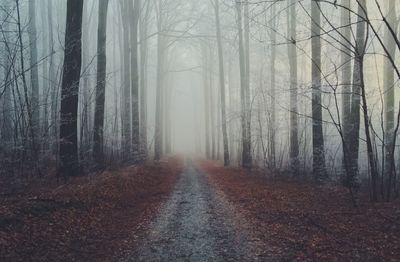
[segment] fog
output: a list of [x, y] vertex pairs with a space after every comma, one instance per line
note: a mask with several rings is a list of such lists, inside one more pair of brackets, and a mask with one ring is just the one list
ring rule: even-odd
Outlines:
[[[53, 169], [65, 174], [71, 173], [73, 165], [83, 172], [89, 172], [99, 167], [119, 166], [176, 155], [222, 160], [227, 165], [259, 168], [279, 173], [312, 174], [319, 180], [340, 181], [343, 177], [352, 186], [362, 179], [395, 178], [399, 156], [397, 144], [398, 81], [399, 77], [397, 49], [396, 1], [324, 1], [318, 2], [302, 0], [273, 1], [193, 0], [69, 0], [4, 0], [0, 2], [1, 60], [0, 113], [1, 154], [5, 173], [18, 173], [21, 166], [34, 166], [32, 173]], [[69, 57], [70, 48], [75, 44], [82, 48]], [[79, 79], [66, 79], [75, 69], [79, 74]], [[73, 113], [74, 101], [78, 101], [77, 114]], [[81, 32], [83, 36], [75, 38], [76, 32]], [[79, 88], [72, 87], [79, 82]]]

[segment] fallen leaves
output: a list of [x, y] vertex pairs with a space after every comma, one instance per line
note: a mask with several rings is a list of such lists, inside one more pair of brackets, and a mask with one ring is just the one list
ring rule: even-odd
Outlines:
[[169, 159], [158, 163], [150, 163], [139, 166], [135, 166], [116, 171], [107, 171], [103, 174], [71, 179], [68, 183], [61, 185], [50, 183], [24, 194], [15, 195], [11, 194], [0, 200], [0, 261], [115, 261], [132, 252], [144, 233], [151, 218], [156, 214], [159, 207], [173, 189], [175, 182], [183, 167], [182, 161], [178, 159]]
[[342, 261], [346, 260], [361, 261], [398, 261], [400, 257], [400, 227], [397, 221], [400, 221], [399, 202], [374, 204], [368, 201], [368, 197], [361, 197], [359, 207], [353, 208], [348, 198], [348, 194], [344, 188], [327, 186], [317, 186], [312, 184], [289, 181], [270, 180], [259, 174], [246, 174], [244, 170], [237, 168], [225, 168], [219, 163], [211, 161], [201, 161], [197, 164], [207, 173], [212, 184], [223, 192], [244, 218], [251, 234], [258, 246], [258, 253], [261, 260], [322, 261]]

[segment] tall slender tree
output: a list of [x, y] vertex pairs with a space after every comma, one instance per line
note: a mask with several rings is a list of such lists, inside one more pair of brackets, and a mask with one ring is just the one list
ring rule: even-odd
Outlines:
[[38, 61], [37, 36], [36, 15], [36, 0], [29, 0], [29, 17], [28, 30], [29, 40], [30, 62], [31, 96], [31, 100], [30, 104], [32, 112], [32, 122], [35, 136], [38, 136], [39, 129], [40, 125], [39, 123], [40, 119], [39, 96], [39, 84]]
[[155, 117], [154, 156], [154, 160], [160, 160], [162, 156], [163, 150], [163, 124], [162, 109], [164, 108], [163, 103], [164, 99], [163, 92], [164, 94], [163, 85], [164, 76], [165, 50], [166, 47], [165, 38], [163, 35], [164, 24], [163, 4], [161, 0], [158, 0], [157, 4], [157, 27], [158, 31], [157, 38], [157, 68], [156, 91], [156, 108]]
[[144, 12], [141, 12], [139, 23], [140, 47], [140, 75], [139, 79], [140, 83], [140, 134], [141, 138], [140, 142], [143, 158], [147, 158], [148, 153], [147, 150], [147, 105], [148, 67], [148, 42], [147, 38], [149, 22], [151, 7], [150, 1], [144, 1]]
[[204, 113], [205, 141], [205, 152], [207, 159], [211, 158], [210, 137], [210, 99], [209, 101], [210, 94], [209, 96], [210, 91], [208, 77], [208, 69], [207, 71], [208, 63], [208, 57], [209, 55], [207, 43], [204, 40], [201, 44], [202, 60], [202, 75], [203, 79], [204, 101]]
[[224, 165], [227, 166], [230, 164], [229, 148], [228, 141], [227, 127], [226, 114], [226, 109], [225, 80], [224, 61], [223, 54], [223, 50], [221, 30], [220, 19], [219, 0], [215, 0], [214, 5], [215, 16], [216, 24], [216, 30], [218, 50], [219, 72], [220, 92], [221, 114], [221, 119], [222, 123], [221, 123], [223, 143], [224, 157]]
[[120, 2], [121, 12], [121, 18], [123, 30], [123, 73], [122, 96], [122, 102], [121, 100], [122, 107], [121, 111], [122, 117], [122, 133], [121, 131], [122, 139], [122, 146], [123, 158], [126, 163], [131, 157], [130, 153], [131, 145], [131, 105], [130, 75], [130, 54], [129, 56], [130, 48], [129, 44], [130, 38], [130, 23], [129, 4], [129, 0], [124, 0]]
[[67, 6], [64, 59], [62, 87], [61, 93], [60, 126], [60, 163], [59, 172], [63, 175], [68, 176], [72, 176], [80, 174], [78, 151], [77, 113], [78, 111], [78, 98], [81, 66], [82, 44], [82, 26], [83, 0], [67, 0]]
[[359, 151], [360, 120], [360, 113], [361, 97], [362, 93], [365, 89], [364, 82], [364, 60], [366, 48], [366, 4], [365, 0], [358, 0], [358, 13], [356, 37], [353, 75], [353, 80], [351, 96], [350, 121], [351, 121], [348, 140], [349, 144], [350, 172], [348, 184], [353, 185], [356, 181], [358, 173]]
[[132, 138], [132, 149], [134, 157], [134, 161], [136, 162], [139, 160], [140, 146], [140, 127], [139, 104], [139, 78], [138, 55], [138, 24], [140, 16], [140, 11], [142, 7], [140, 0], [135, 0], [133, 5], [132, 1], [130, 5], [131, 18], [130, 32], [131, 40], [130, 38], [131, 44], [130, 60], [131, 66], [131, 99], [132, 97], [131, 106], [132, 120], [131, 124]]
[[312, 126], [313, 156], [313, 172], [316, 180], [322, 180], [326, 179], [325, 158], [322, 113], [321, 84], [321, 36], [320, 38], [321, 30], [321, 9], [317, 0], [311, 0], [311, 29], [312, 61]]
[[288, 17], [289, 21], [288, 26], [289, 39], [292, 41], [288, 47], [290, 75], [290, 166], [293, 173], [297, 174], [299, 167], [299, 153], [298, 130], [298, 122], [297, 87], [297, 58], [296, 35], [297, 28], [296, 25], [297, 21], [296, 6], [296, 0], [289, 0]]
[[[384, 65], [384, 90], [385, 132], [385, 160], [384, 171], [387, 181], [387, 187], [388, 193], [390, 195], [389, 191], [391, 190], [391, 182], [390, 180], [391, 176], [392, 171], [393, 173], [392, 167], [394, 159], [392, 148], [393, 148], [394, 135], [395, 123], [394, 116], [395, 118], [395, 90], [394, 71], [393, 66], [389, 60], [385, 58]], [[385, 26], [384, 38], [385, 44], [390, 56], [395, 60], [396, 52], [396, 39], [394, 39], [392, 34], [391, 29], [397, 34], [397, 29], [396, 0], [388, 0], [387, 3], [387, 14], [386, 19], [391, 28], [389, 26]]]
[[271, 43], [270, 50], [270, 89], [271, 99], [270, 116], [269, 139], [269, 160], [271, 163], [271, 167], [274, 168], [276, 167], [276, 129], [277, 131], [276, 122], [276, 50], [277, 34], [276, 32], [277, 28], [276, 7], [277, 3], [274, 3], [271, 9], [270, 32]]
[[[343, 141], [344, 139], [343, 148], [343, 157], [342, 164], [343, 174], [348, 172], [350, 163], [346, 157], [349, 153], [349, 145], [351, 142], [349, 139], [349, 134], [351, 127], [351, 119], [350, 115], [351, 109], [351, 97], [352, 87], [351, 83], [352, 77], [351, 75], [352, 71], [352, 66], [351, 62], [352, 60], [350, 52], [352, 48], [351, 43], [351, 25], [350, 0], [342, 0], [343, 7], [341, 10], [341, 33], [342, 37], [341, 48], [341, 61], [342, 95], [342, 123]], [[342, 181], [345, 185], [349, 185], [348, 177], [349, 173], [345, 176], [342, 175]]]
[[106, 53], [107, 27], [107, 22], [108, 6], [109, 0], [99, 0], [98, 30], [97, 53], [97, 77], [96, 90], [95, 113], [94, 120], [93, 143], [93, 152], [96, 163], [98, 167], [102, 167], [105, 165], [104, 160], [104, 133], [105, 103], [106, 81], [107, 58]]
[[244, 43], [243, 22], [243, 14], [242, 2], [236, 1], [236, 6], [237, 21], [239, 49], [239, 57], [240, 79], [240, 87], [241, 109], [241, 117], [242, 139], [242, 166], [246, 168], [250, 168], [252, 163], [251, 156], [251, 142], [248, 136], [249, 134], [247, 129], [248, 125], [248, 115], [247, 113], [249, 109], [247, 107], [246, 96], [247, 83], [246, 72], [246, 56]]

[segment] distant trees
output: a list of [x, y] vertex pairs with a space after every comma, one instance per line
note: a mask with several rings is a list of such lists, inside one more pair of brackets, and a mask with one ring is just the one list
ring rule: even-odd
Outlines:
[[[400, 194], [398, 177], [399, 153], [398, 133], [400, 118], [396, 89], [400, 71], [396, 62], [399, 48], [397, 3], [393, 0], [384, 2], [360, 0], [322, 1], [235, 1], [228, 4], [222, 1], [132, 0], [111, 1], [107, 0], [70, 0], [54, 6], [54, 1], [8, 0], [0, 3], [0, 163], [5, 174], [26, 173], [38, 175], [55, 168], [65, 176], [106, 168], [110, 165], [136, 164], [148, 158], [158, 160], [174, 152], [174, 141], [184, 144], [178, 134], [195, 133], [194, 154], [204, 153], [211, 159], [224, 159], [224, 165], [240, 165], [247, 169], [257, 164], [274, 174], [307, 174], [312, 171], [314, 179], [319, 182], [340, 180], [354, 194], [363, 180], [369, 180], [372, 200], [389, 200]], [[174, 103], [189, 91], [188, 99], [195, 104], [194, 119], [202, 119], [195, 127], [179, 130], [173, 125], [179, 121], [174, 115], [179, 104]], [[182, 92], [182, 81], [190, 81]], [[55, 40], [65, 36], [65, 44]]]

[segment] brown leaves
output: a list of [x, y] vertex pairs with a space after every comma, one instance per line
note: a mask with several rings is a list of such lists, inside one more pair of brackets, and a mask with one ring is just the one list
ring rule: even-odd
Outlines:
[[354, 260], [358, 261], [379, 260], [397, 260], [400, 256], [400, 226], [396, 226], [395, 221], [400, 221], [400, 214], [395, 212], [400, 208], [400, 203], [373, 204], [368, 201], [368, 197], [361, 197], [359, 208], [355, 209], [351, 206], [346, 189], [338, 187], [323, 187], [305, 183], [298, 183], [291, 181], [272, 181], [259, 174], [246, 174], [244, 170], [236, 168], [224, 168], [221, 164], [210, 161], [203, 161], [199, 164], [203, 170], [209, 174], [209, 178], [215, 186], [224, 192], [227, 197], [249, 224], [254, 239], [260, 239], [260, 255], [265, 258], [285, 259], [299, 261], [309, 260], [326, 261], [333, 261]]
[[143, 233], [152, 216], [156, 214], [158, 208], [172, 190], [178, 175], [182, 170], [182, 162], [177, 159], [170, 159], [164, 162], [155, 164], [151, 163], [141, 166], [129, 167], [122, 170], [73, 179], [64, 185], [58, 185], [46, 186], [26, 195], [11, 196], [0, 201], [0, 222], [7, 217], [11, 219], [0, 225], [0, 261], [114, 261], [126, 255], [126, 250], [132, 251]]

